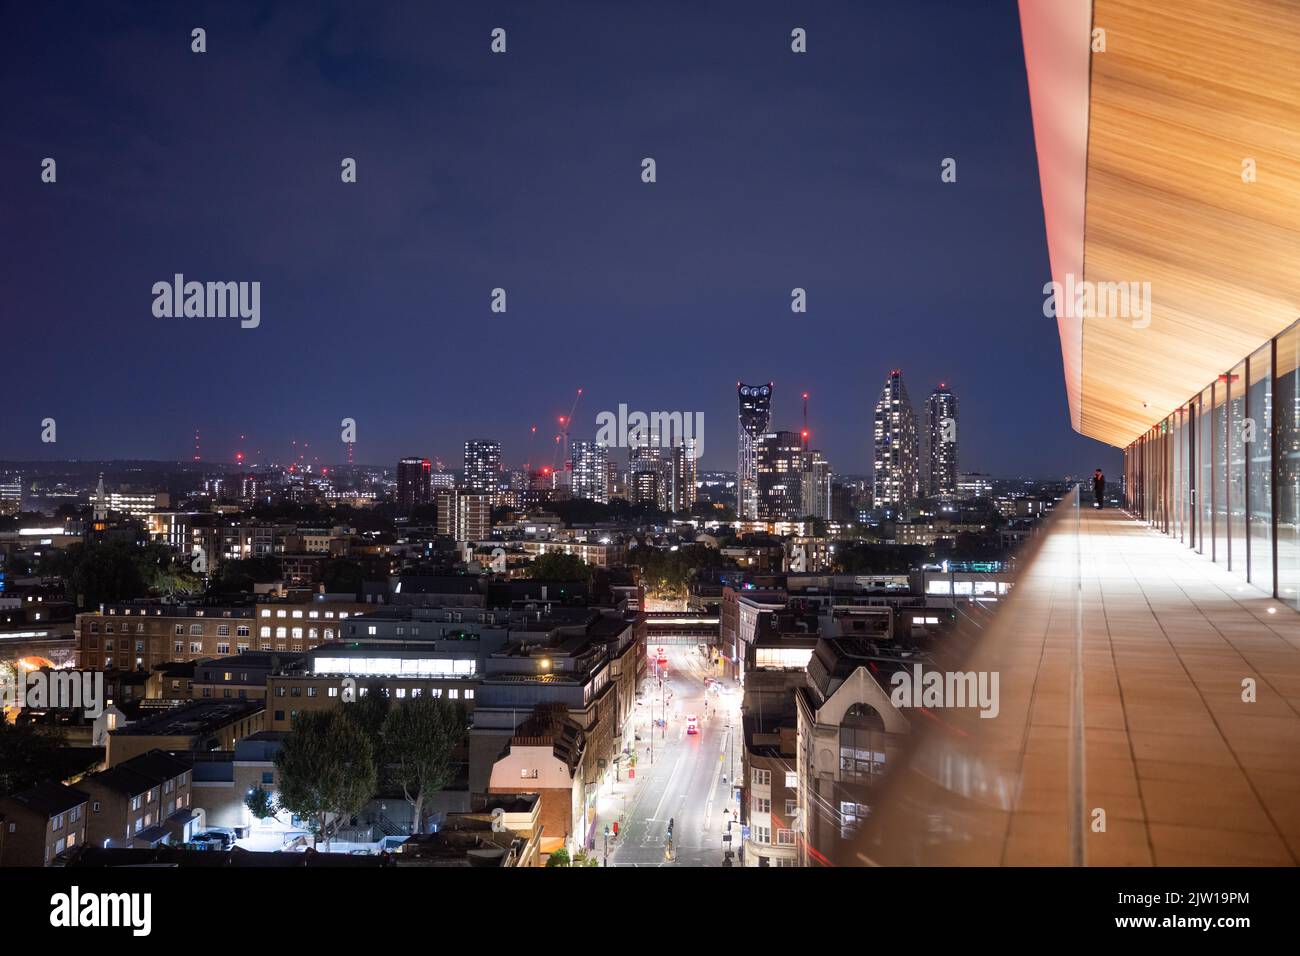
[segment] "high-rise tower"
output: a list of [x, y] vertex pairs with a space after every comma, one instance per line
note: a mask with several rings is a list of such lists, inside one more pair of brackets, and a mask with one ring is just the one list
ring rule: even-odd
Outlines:
[[691, 509], [696, 502], [697, 486], [697, 439], [692, 437], [684, 438], [669, 449], [670, 478], [669, 511], [676, 512]]
[[501, 466], [501, 447], [499, 442], [490, 440], [467, 440], [464, 447], [464, 486], [472, 491], [494, 495], [499, 491], [502, 479]]
[[608, 448], [603, 442], [580, 440], [571, 443], [571, 494], [573, 498], [581, 498], [602, 503], [608, 503]]
[[762, 435], [757, 443], [757, 489], [758, 519], [763, 520], [795, 521], [804, 516], [803, 508], [804, 502], [803, 492], [804, 454], [801, 433], [792, 431], [777, 431]]
[[428, 458], [408, 457], [400, 460], [397, 467], [397, 500], [398, 512], [403, 515], [410, 514], [415, 506], [429, 503], [431, 486], [430, 482], [431, 468]]
[[875, 407], [874, 420], [874, 507], [905, 505], [919, 495], [918, 459], [919, 455], [916, 416], [903, 381], [901, 370], [895, 369], [890, 373]]
[[929, 396], [924, 412], [923, 492], [927, 497], [955, 497], [957, 492], [958, 464], [957, 424], [958, 416], [958, 404], [956, 398], [943, 382]]
[[829, 520], [831, 516], [832, 475], [829, 463], [821, 451], [814, 449], [805, 452], [803, 456], [802, 500], [801, 517], [811, 517]]
[[738, 383], [738, 453], [736, 483], [737, 493], [737, 519], [742, 520], [758, 520], [757, 456], [757, 445], [761, 437], [768, 432], [771, 418], [770, 407], [773, 384], [769, 383], [755, 386]]

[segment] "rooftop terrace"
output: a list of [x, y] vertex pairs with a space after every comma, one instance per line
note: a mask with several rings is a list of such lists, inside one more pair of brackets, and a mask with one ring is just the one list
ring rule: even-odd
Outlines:
[[[897, 774], [864, 840], [862, 858], [880, 863], [1014, 865], [1296, 865], [1300, 857], [1300, 614], [1212, 562], [1121, 512], [1074, 508], [1072, 498], [1049, 525], [1039, 550], [1027, 559], [1017, 588], [979, 638], [967, 669], [1001, 672], [1001, 713], [985, 721], [968, 712], [950, 711], [923, 737], [905, 772]], [[1247, 680], [1254, 681], [1256, 701], [1243, 700]], [[1097, 810], [1105, 811], [1105, 830], [1096, 829]]]

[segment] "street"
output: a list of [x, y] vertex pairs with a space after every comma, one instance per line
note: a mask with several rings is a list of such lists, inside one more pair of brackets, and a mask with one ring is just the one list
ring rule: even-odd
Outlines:
[[[694, 648], [668, 647], [666, 677], [662, 691], [657, 677], [647, 677], [637, 715], [641, 740], [638, 744], [637, 791], [630, 801], [618, 837], [610, 842], [610, 866], [722, 866], [726, 823], [737, 813], [729, 785], [739, 766], [739, 738], [739, 693], [707, 693], [705, 663]], [[667, 727], [654, 729], [653, 760], [648, 735], [652, 720], [662, 715], [666, 697]], [[699, 734], [686, 733], [689, 715], [698, 717]], [[668, 827], [673, 822], [671, 858], [668, 853]], [[734, 845], [739, 848], [740, 838], [737, 831]]]

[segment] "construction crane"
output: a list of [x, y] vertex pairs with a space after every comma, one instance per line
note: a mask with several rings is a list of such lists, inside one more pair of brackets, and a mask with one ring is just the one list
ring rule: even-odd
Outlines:
[[801, 435], [802, 441], [802, 451], [807, 454], [810, 434], [808, 426], [808, 401], [809, 395], [806, 391], [802, 393], [803, 407], [803, 426]]
[[568, 415], [559, 417], [560, 434], [556, 436], [556, 446], [553, 458], [553, 471], [561, 467], [556, 461], [562, 448], [564, 455], [564, 467], [568, 467], [569, 457], [570, 429], [576, 409], [583, 393], [581, 386], [577, 391]]
[[532, 467], [535, 450], [535, 446], [537, 425], [530, 426], [530, 435], [528, 445], [528, 451], [524, 469], [526, 475], [530, 483], [532, 478]]

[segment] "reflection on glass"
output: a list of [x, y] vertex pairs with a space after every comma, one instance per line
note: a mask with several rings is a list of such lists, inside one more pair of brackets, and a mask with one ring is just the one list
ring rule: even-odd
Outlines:
[[1243, 436], [1254, 440], [1245, 443], [1248, 469], [1247, 488], [1249, 520], [1250, 581], [1270, 594], [1273, 590], [1272, 541], [1272, 488], [1271, 465], [1272, 446], [1271, 435], [1273, 407], [1272, 390], [1271, 345], [1266, 345], [1250, 357], [1246, 404], [1247, 416], [1253, 424], [1250, 434]]
[[1200, 525], [1198, 535], [1198, 550], [1203, 554], [1212, 555], [1213, 547], [1212, 527], [1213, 519], [1212, 507], [1213, 499], [1213, 465], [1212, 388], [1207, 387], [1201, 394], [1198, 404], [1198, 425], [1199, 433], [1198, 460], [1199, 464], [1198, 489]]
[[1277, 367], [1274, 378], [1274, 410], [1277, 417], [1277, 439], [1278, 479], [1277, 498], [1278, 512], [1276, 524], [1278, 576], [1278, 595], [1283, 600], [1295, 606], [1300, 593], [1300, 543], [1297, 539], [1297, 506], [1300, 501], [1300, 411], [1300, 383], [1297, 379], [1297, 360], [1300, 356], [1300, 330], [1294, 327], [1277, 338]]
[[1228, 568], [1244, 577], [1247, 573], [1248, 555], [1246, 535], [1246, 441], [1248, 425], [1246, 421], [1246, 379], [1245, 362], [1238, 364], [1228, 376], [1226, 413], [1227, 465], [1226, 480], [1227, 506]]

